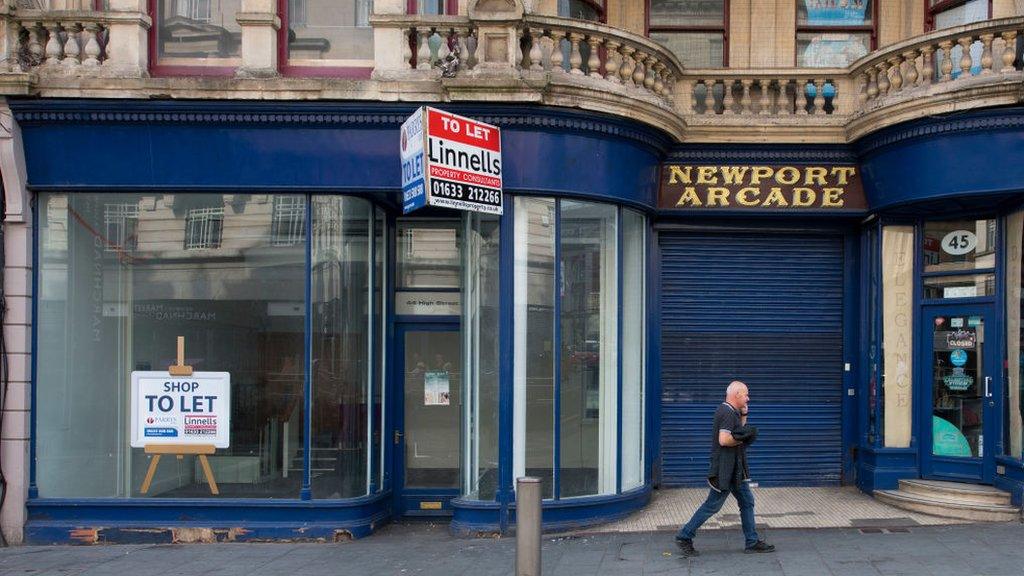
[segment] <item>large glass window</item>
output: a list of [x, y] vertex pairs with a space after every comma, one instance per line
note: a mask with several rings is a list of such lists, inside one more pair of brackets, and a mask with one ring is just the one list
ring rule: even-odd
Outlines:
[[723, 67], [727, 65], [727, 28], [728, 0], [649, 0], [648, 23], [649, 37], [672, 51], [687, 68]]
[[[619, 481], [620, 419], [622, 427], [623, 490], [643, 484], [643, 480], [644, 314], [644, 243], [646, 224], [642, 215], [606, 204], [539, 198], [517, 198], [515, 204], [515, 427], [514, 473], [541, 477], [545, 497], [561, 498], [616, 493]], [[620, 295], [620, 285], [631, 293]], [[621, 393], [623, 412], [618, 411]]]
[[373, 31], [368, 19], [373, 10], [373, 0], [288, 0], [286, 13], [283, 18], [287, 36], [287, 66], [314, 68], [335, 67], [365, 67], [373, 65]]
[[[319, 498], [344, 498], [365, 494], [380, 483], [381, 316], [384, 237], [383, 214], [366, 201], [352, 198], [227, 194], [44, 194], [40, 195], [38, 334], [37, 379], [36, 476], [40, 497], [138, 497], [151, 456], [141, 448], [129, 448], [131, 372], [162, 371], [175, 361], [175, 337], [185, 336], [185, 361], [197, 371], [228, 371], [231, 377], [230, 446], [208, 457], [222, 498], [299, 498], [308, 460], [313, 494]], [[212, 496], [195, 456], [162, 459], [144, 497], [204, 498]], [[312, 310], [312, 349], [306, 350], [306, 307]], [[312, 301], [306, 302], [306, 278], [311, 278]], [[310, 420], [305, 402], [307, 388], [311, 390]], [[307, 268], [307, 245], [312, 255], [312, 268]], [[305, 380], [308, 360], [313, 382]]]
[[849, 0], [841, 2], [833, 0], [797, 0], [796, 66], [801, 67], [824, 68], [843, 68], [869, 53], [873, 48], [875, 33], [874, 2], [870, 0]]
[[464, 216], [464, 236], [466, 240], [464, 275], [463, 322], [466, 392], [463, 408], [463, 455], [464, 459], [463, 492], [469, 499], [494, 500], [498, 483], [499, 384], [501, 357], [499, 322], [500, 302], [500, 218], [492, 215], [469, 213]]
[[241, 48], [241, 27], [235, 19], [242, 6], [239, 1], [214, 0], [156, 0], [156, 58], [158, 67], [235, 67], [240, 64]]

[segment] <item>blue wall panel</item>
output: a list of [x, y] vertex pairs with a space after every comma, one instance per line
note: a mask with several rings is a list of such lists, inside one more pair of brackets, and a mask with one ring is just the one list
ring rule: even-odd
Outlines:
[[752, 478], [766, 485], [807, 485], [838, 484], [841, 477], [842, 455], [841, 416], [843, 364], [843, 238], [837, 235], [725, 233], [660, 233], [662, 258], [661, 357], [662, 415], [661, 420], [662, 483], [668, 485], [704, 485], [712, 439], [711, 418], [731, 379], [747, 381], [751, 395], [751, 424], [760, 428], [759, 438], [748, 454]]

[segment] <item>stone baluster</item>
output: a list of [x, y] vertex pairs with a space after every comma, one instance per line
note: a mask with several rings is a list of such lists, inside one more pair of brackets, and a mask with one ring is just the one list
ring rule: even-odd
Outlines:
[[446, 62], [451, 53], [450, 44], [451, 34], [447, 31], [439, 29], [438, 28], [437, 33], [439, 40], [437, 57], [440, 62]]
[[718, 113], [718, 106], [714, 92], [718, 81], [714, 79], [708, 79], [704, 81], [706, 88], [706, 113], [714, 115]]
[[635, 57], [636, 65], [633, 72], [633, 82], [636, 87], [643, 89], [646, 75], [646, 62], [647, 56], [644, 52], [637, 51]]
[[1004, 40], [1005, 46], [1002, 56], [1002, 61], [1003, 65], [1000, 72], [1007, 73], [1015, 71], [1014, 65], [1017, 31], [1009, 31], [1001, 33], [1002, 40]]
[[933, 82], [934, 68], [934, 56], [935, 46], [927, 45], [921, 49], [922, 67], [921, 73], [923, 85], [929, 85]]
[[81, 63], [80, 59], [82, 50], [80, 43], [80, 36], [81, 26], [78, 24], [70, 24], [65, 27], [66, 35], [66, 40], [63, 47], [65, 57], [62, 62], [65, 66], [72, 67], [79, 66]]
[[44, 62], [48, 65], [55, 65], [59, 63], [62, 57], [62, 47], [59, 38], [61, 28], [59, 23], [55, 22], [45, 22], [43, 25], [47, 32], [47, 40], [45, 48], [46, 61]]
[[644, 87], [649, 91], [654, 92], [655, 78], [654, 68], [657, 62], [656, 55], [650, 54], [646, 56], [645, 65], [644, 69], [645, 75], [643, 83]]
[[565, 32], [558, 30], [551, 30], [550, 35], [552, 40], [551, 63], [551, 72], [561, 73], [565, 72], [563, 59], [564, 60], [562, 49], [562, 41], [565, 36]]
[[570, 65], [570, 73], [576, 75], [583, 75], [582, 66], [583, 61], [579, 46], [580, 43], [583, 39], [583, 35], [579, 33], [573, 32], [568, 34], [571, 42]]
[[603, 78], [601, 71], [601, 66], [599, 50], [603, 40], [592, 33], [587, 40], [590, 50], [590, 52], [587, 64], [589, 69], [589, 76], [595, 78]]
[[419, 70], [429, 70], [431, 67], [431, 51], [429, 45], [430, 30], [422, 28], [415, 29], [417, 48], [417, 64], [416, 68]]
[[880, 91], [877, 82], [878, 75], [877, 70], [873, 67], [869, 67], [866, 72], [868, 76], [868, 82], [866, 91], [868, 100], [873, 100], [878, 97]]
[[980, 35], [983, 46], [983, 51], [981, 59], [981, 75], [987, 75], [993, 73], [992, 69], [994, 62], [992, 51], [992, 45], [995, 35], [990, 33]]
[[904, 80], [905, 85], [909, 88], [916, 86], [919, 78], [918, 65], [918, 58], [919, 54], [917, 50], [911, 50], [903, 54], [903, 57], [907, 65]]
[[861, 72], [858, 76], [858, 84], [859, 88], [858, 93], [858, 102], [862, 110], [869, 99], [869, 94], [868, 92], [870, 84], [870, 75], [866, 72]]
[[479, 61], [477, 55], [478, 43], [478, 39], [475, 28], [468, 28], [467, 33], [466, 40], [464, 44], [467, 56], [465, 61], [468, 69], [474, 69]]
[[606, 73], [605, 78], [611, 83], [621, 84], [622, 80], [619, 74], [619, 71], [622, 65], [622, 56], [620, 52], [621, 44], [613, 39], [608, 39], [605, 44], [607, 53], [605, 68]]
[[407, 66], [412, 66], [411, 62], [413, 56], [411, 47], [412, 43], [416, 41], [415, 30], [412, 28], [403, 29], [402, 56], [402, 63]]
[[965, 79], [971, 76], [972, 59], [971, 54], [971, 45], [973, 42], [973, 35], [959, 38], [958, 43], [962, 49], [962, 53], [959, 65], [961, 72], [961, 79]]
[[824, 96], [826, 81], [825, 79], [815, 79], [814, 82], [815, 90], [815, 94], [813, 102], [814, 106], [814, 114], [825, 114], [825, 94]]
[[808, 93], [808, 84], [813, 85], [813, 80], [797, 80], [797, 90], [798, 90], [796, 102], [798, 115], [805, 115], [809, 114], [809, 110], [813, 105], [813, 96]]
[[33, 64], [37, 65], [43, 62], [45, 54], [44, 44], [41, 40], [41, 33], [43, 30], [41, 23], [30, 23], [27, 28], [29, 34], [28, 43], [28, 51]]
[[541, 47], [541, 39], [544, 31], [536, 27], [531, 27], [529, 31], [531, 41], [531, 45], [528, 54], [528, 69], [538, 71], [543, 71], [543, 53]]
[[456, 48], [457, 48], [460, 67], [467, 69], [471, 69], [470, 60], [469, 42], [471, 37], [471, 31], [467, 28], [456, 29], [457, 41]]
[[663, 97], [667, 96], [667, 92], [665, 88], [664, 78], [665, 76], [666, 67], [664, 63], [659, 61], [654, 65], [655, 76], [654, 89], [655, 93]]
[[890, 86], [889, 73], [888, 68], [885, 62], [881, 62], [876, 65], [876, 69], [878, 70], [878, 85], [880, 97], [884, 97], [888, 94]]
[[633, 86], [633, 79], [632, 79], [635, 66], [635, 62], [632, 56], [635, 51], [633, 47], [627, 45], [622, 47], [623, 59], [623, 64], [620, 70], [620, 75], [623, 79], [623, 83], [627, 86]]
[[751, 87], [753, 83], [753, 79], [740, 79], [741, 89], [741, 100], [739, 104], [740, 109], [739, 114], [753, 114], [754, 109], [751, 94]]
[[770, 80], [759, 80], [760, 94], [758, 105], [758, 114], [764, 116], [770, 114], [772, 105], [771, 99], [773, 90], [772, 89], [772, 84]]
[[734, 91], [735, 80], [730, 78], [725, 78], [723, 81], [723, 115], [735, 115], [735, 111], [736, 101]]
[[[704, 113], [706, 113], [707, 108], [702, 105], [706, 102], [708, 94], [710, 93], [710, 88], [699, 81], [695, 81], [691, 86], [692, 111], [696, 114], [701, 114], [702, 107], [704, 108]], [[702, 85], [704, 86], [703, 97], [699, 96], [700, 92], [697, 88]]]
[[891, 58], [887, 60], [891, 67], [890, 90], [893, 93], [897, 93], [901, 91], [903, 85], [902, 62], [902, 58], [898, 56]]
[[950, 40], [945, 40], [939, 43], [939, 50], [942, 54], [941, 73], [940, 82], [946, 82], [952, 80], [952, 71], [953, 67], [952, 58], [952, 52], [953, 42]]

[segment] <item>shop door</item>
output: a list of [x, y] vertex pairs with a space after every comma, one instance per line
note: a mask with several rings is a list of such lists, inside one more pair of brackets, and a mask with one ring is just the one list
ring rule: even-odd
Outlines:
[[400, 323], [396, 330], [397, 355], [401, 364], [396, 367], [398, 389], [393, 435], [396, 478], [396, 513], [402, 515], [450, 515], [450, 500], [458, 495], [461, 434], [460, 425], [462, 377], [461, 337], [458, 322]]
[[969, 482], [991, 483], [994, 475], [1000, 388], [995, 377], [998, 373], [995, 331], [992, 325], [994, 314], [991, 305], [928, 306], [922, 315], [920, 365], [921, 380], [917, 389], [920, 409], [922, 474], [928, 478]]

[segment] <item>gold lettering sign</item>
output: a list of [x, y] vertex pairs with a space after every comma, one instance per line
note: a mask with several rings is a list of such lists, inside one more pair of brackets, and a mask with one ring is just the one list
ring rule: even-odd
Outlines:
[[796, 212], [812, 210], [845, 211], [864, 211], [867, 207], [858, 168], [854, 166], [740, 165], [694, 165], [668, 164], [663, 166], [659, 196], [659, 208], [667, 210], [701, 211], [706, 210], [761, 210], [777, 212]]

